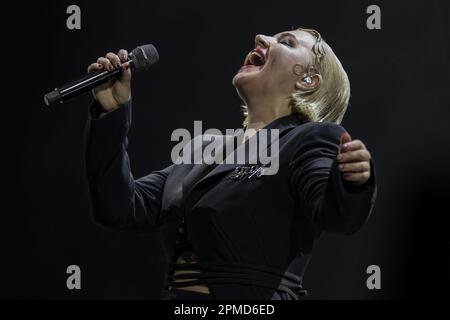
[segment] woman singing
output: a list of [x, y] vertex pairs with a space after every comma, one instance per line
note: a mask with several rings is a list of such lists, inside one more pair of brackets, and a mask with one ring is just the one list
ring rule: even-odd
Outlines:
[[[375, 175], [370, 153], [360, 140], [353, 140], [340, 124], [343, 118], [349, 101], [350, 87], [347, 75], [335, 54], [316, 30], [298, 29], [270, 36], [256, 35], [254, 48], [248, 55], [232, 81], [245, 106], [244, 134], [230, 137], [236, 144], [227, 156], [261, 138], [261, 131], [278, 129], [277, 151], [270, 143], [267, 148], [278, 155], [278, 171], [274, 174], [262, 174], [264, 166], [250, 163], [247, 156], [244, 163], [227, 164], [223, 163], [202, 164], [178, 163], [135, 180], [131, 173], [127, 150], [127, 136], [131, 123], [131, 73], [127, 64], [127, 52], [109, 53], [89, 66], [88, 71], [123, 69], [120, 80], [97, 87], [89, 124], [87, 166], [94, 216], [97, 222], [116, 229], [132, 229], [143, 232], [160, 232], [167, 255], [169, 268], [162, 299], [249, 299], [294, 300], [307, 293], [302, 286], [302, 278], [311, 255], [315, 240], [324, 232], [351, 234], [360, 229], [370, 215], [376, 196]], [[208, 144], [207, 140], [199, 143], [190, 142], [192, 153]]]

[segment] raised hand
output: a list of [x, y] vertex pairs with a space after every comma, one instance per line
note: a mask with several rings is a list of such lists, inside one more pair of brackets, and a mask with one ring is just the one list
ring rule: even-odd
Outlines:
[[351, 136], [346, 132], [341, 135], [341, 141], [338, 156], [337, 154], [338, 167], [343, 176], [343, 179], [351, 182], [356, 185], [361, 185], [368, 181], [371, 173], [370, 166], [371, 155], [364, 144], [361, 140], [352, 140]]
[[118, 108], [123, 105], [131, 99], [131, 71], [129, 67], [129, 63], [125, 63], [128, 59], [128, 54], [126, 50], [122, 49], [116, 54], [111, 52], [107, 53], [105, 57], [99, 57], [96, 62], [89, 65], [88, 72], [104, 70], [112, 71], [118, 68], [122, 69], [120, 78], [101, 85], [97, 87], [93, 90], [96, 99], [104, 113], [110, 112]]

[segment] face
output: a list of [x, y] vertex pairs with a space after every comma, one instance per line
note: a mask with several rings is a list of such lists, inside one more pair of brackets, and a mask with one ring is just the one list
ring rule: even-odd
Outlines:
[[297, 88], [296, 83], [302, 80], [302, 77], [294, 73], [293, 68], [297, 63], [297, 73], [302, 73], [307, 72], [309, 66], [313, 60], [312, 48], [316, 41], [313, 35], [301, 30], [293, 30], [279, 33], [273, 36], [257, 35], [255, 39], [255, 48], [246, 57], [242, 66], [234, 77], [232, 81], [242, 99], [245, 101], [250, 95], [259, 94], [275, 94], [286, 97], [290, 96]]

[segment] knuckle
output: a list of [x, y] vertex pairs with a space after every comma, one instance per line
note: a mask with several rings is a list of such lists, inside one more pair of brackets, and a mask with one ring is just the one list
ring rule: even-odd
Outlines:
[[365, 147], [364, 143], [359, 139], [356, 140], [356, 141], [358, 145], [359, 146], [363, 148]]
[[88, 71], [92, 71], [90, 70], [95, 69], [98, 64], [99, 63], [93, 63], [89, 65], [87, 69]]
[[111, 61], [116, 61], [118, 60], [118, 56], [115, 54], [111, 52], [110, 52], [106, 55], [106, 59], [107, 57], [110, 61], [113, 60]]
[[365, 171], [369, 171], [370, 169], [370, 164], [366, 162], [365, 161], [362, 167], [363, 170]]

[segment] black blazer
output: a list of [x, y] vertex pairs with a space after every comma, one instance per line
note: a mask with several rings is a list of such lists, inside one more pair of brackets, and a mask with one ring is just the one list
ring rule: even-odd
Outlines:
[[94, 218], [99, 224], [119, 229], [132, 229], [144, 232], [160, 232], [166, 251], [169, 264], [176, 259], [178, 241], [181, 233], [188, 234], [189, 243], [204, 271], [207, 275], [203, 281], [217, 299], [295, 299], [303, 293], [301, 285], [303, 274], [310, 257], [314, 243], [323, 231], [351, 234], [360, 229], [371, 213], [376, 196], [375, 172], [373, 162], [371, 177], [365, 185], [355, 186], [343, 180], [336, 164], [336, 159], [343, 127], [332, 123], [314, 122], [302, 123], [295, 115], [287, 116], [274, 120], [265, 129], [279, 128], [279, 172], [274, 175], [236, 175], [236, 167], [247, 167], [239, 164], [200, 165], [188, 164], [173, 165], [137, 179], [132, 176], [127, 151], [127, 136], [131, 123], [131, 103], [99, 119], [94, 117], [90, 120], [87, 149], [87, 167]]

